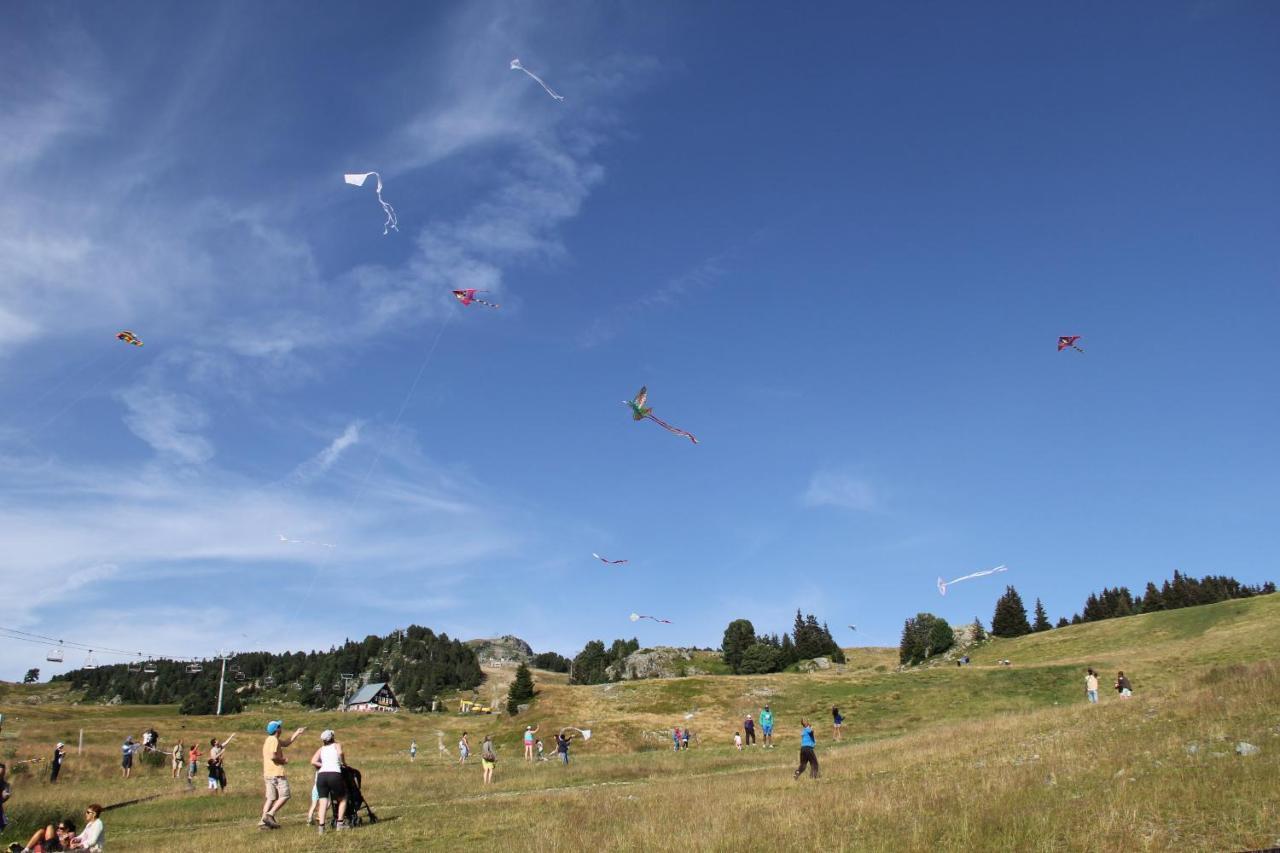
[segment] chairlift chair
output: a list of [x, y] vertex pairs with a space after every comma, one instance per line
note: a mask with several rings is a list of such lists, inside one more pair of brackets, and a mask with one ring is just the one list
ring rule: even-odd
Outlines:
[[98, 665], [97, 661], [93, 654], [93, 650], [90, 650], [84, 662], [83, 667], [85, 669], [96, 669]]
[[323, 688], [319, 685], [315, 685], [313, 688], [313, 693], [318, 694], [323, 693]]
[[191, 662], [186, 667], [186, 672], [189, 674], [197, 674], [202, 672], [202, 665], [198, 662]]
[[63, 662], [64, 657], [62, 641], [61, 640], [57, 646], [49, 648], [46, 655], [46, 660], [53, 662]]
[[127, 666], [128, 671], [131, 673], [137, 673], [141, 671], [141, 664], [135, 661], [130, 661]]
[[143, 672], [146, 674], [154, 674], [158, 672], [156, 664], [152, 661], [147, 661], [143, 666]]
[[275, 678], [269, 675], [263, 678], [263, 686], [269, 688], [275, 685]]

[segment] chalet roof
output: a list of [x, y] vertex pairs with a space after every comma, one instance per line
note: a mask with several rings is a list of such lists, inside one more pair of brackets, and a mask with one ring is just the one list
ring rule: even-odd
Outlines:
[[346, 704], [352, 705], [372, 702], [376, 695], [384, 688], [388, 688], [388, 692], [390, 692], [387, 682], [377, 682], [364, 685]]

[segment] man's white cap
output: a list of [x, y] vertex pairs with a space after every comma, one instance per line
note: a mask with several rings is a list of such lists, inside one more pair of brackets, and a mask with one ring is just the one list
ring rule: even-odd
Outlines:
[[62, 742], [58, 742], [56, 746], [56, 748], [57, 748], [61, 749], [66, 745]]

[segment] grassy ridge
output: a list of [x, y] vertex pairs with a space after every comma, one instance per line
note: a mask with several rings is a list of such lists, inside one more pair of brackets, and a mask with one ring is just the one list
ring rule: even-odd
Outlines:
[[[885, 650], [855, 650], [859, 662], [844, 672], [741, 677], [700, 677], [583, 687], [538, 674], [540, 694], [527, 718], [545, 733], [564, 724], [594, 728], [597, 736], [575, 748], [571, 767], [519, 762], [518, 734], [526, 719], [440, 715], [359, 716], [263, 708], [232, 718], [180, 718], [175, 709], [25, 704], [50, 688], [0, 687], [0, 710], [7, 716], [0, 751], [5, 759], [47, 754], [56, 739], [75, 744], [77, 729], [86, 728], [86, 754], [72, 757], [57, 788], [28, 773], [15, 776], [6, 844], [58, 811], [78, 816], [85, 803], [160, 796], [107, 814], [112, 848], [309, 850], [320, 845], [299, 823], [308, 804], [306, 764], [320, 729], [332, 725], [367, 778], [367, 794], [380, 814], [394, 820], [322, 840], [325, 848], [445, 846], [474, 843], [505, 849], [844, 849], [872, 850], [1249, 849], [1275, 844], [1280, 836], [1280, 734], [1273, 711], [1280, 703], [1280, 647], [1280, 595], [1066, 628], [982, 648], [971, 667], [881, 673]], [[118, 781], [119, 740], [154, 723], [167, 741], [241, 732], [227, 755], [232, 795], [212, 798], [170, 781], [167, 771], [143, 770], [126, 784]], [[291, 752], [296, 792], [283, 830], [262, 834], [252, 828], [260, 803], [258, 756], [264, 720], [281, 715], [311, 729]], [[465, 727], [476, 744], [487, 730], [499, 735], [498, 785], [483, 790], [478, 767], [459, 768], [436, 752], [437, 730], [451, 749]], [[728, 745], [741, 714], [768, 701], [778, 715], [778, 750], [737, 753]], [[1139, 694], [1129, 702], [1105, 694], [1101, 707], [1083, 705], [1083, 666], [1129, 671]], [[816, 718], [824, 776], [818, 783], [791, 781], [800, 714]], [[661, 732], [686, 723], [702, 736], [699, 748], [676, 755]], [[828, 709], [835, 702], [846, 716], [846, 742], [831, 745]], [[1260, 756], [1238, 757], [1231, 749], [1238, 739], [1262, 746]], [[419, 741], [420, 759], [411, 766], [403, 752], [412, 737]], [[1007, 656], [1013, 667], [992, 665]]]

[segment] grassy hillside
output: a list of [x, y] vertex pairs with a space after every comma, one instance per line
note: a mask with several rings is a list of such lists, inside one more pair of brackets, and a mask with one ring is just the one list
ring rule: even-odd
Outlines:
[[[315, 733], [332, 725], [367, 778], [366, 793], [385, 822], [323, 839], [323, 848], [488, 846], [503, 849], [590, 850], [606, 849], [1109, 850], [1212, 850], [1261, 848], [1280, 842], [1280, 732], [1273, 708], [1280, 707], [1280, 596], [1273, 596], [1078, 626], [982, 647], [971, 666], [885, 672], [887, 650], [855, 650], [846, 671], [745, 677], [710, 676], [583, 687], [569, 687], [561, 676], [537, 673], [539, 696], [529, 714], [520, 718], [437, 715], [356, 716], [276, 706], [225, 719], [178, 717], [175, 709], [34, 704], [49, 688], [12, 687], [0, 692], [0, 710], [7, 716], [0, 747], [4, 760], [46, 754], [58, 738], [73, 744], [84, 727], [87, 752], [71, 756], [58, 787], [21, 770], [15, 776], [6, 843], [59, 811], [77, 816], [88, 802], [157, 798], [107, 813], [112, 848], [311, 850], [321, 845], [300, 823], [308, 804], [306, 761], [317, 744]], [[145, 770], [124, 784], [116, 767], [120, 740], [153, 724], [167, 741], [240, 732], [227, 757], [232, 794], [218, 798], [187, 792], [163, 770]], [[258, 750], [264, 721], [279, 715], [311, 729], [291, 752], [296, 792], [283, 830], [263, 834], [253, 828], [260, 803]], [[565, 724], [592, 728], [596, 736], [574, 746], [572, 765], [520, 763], [518, 733], [526, 722], [539, 724], [544, 735]], [[464, 728], [476, 743], [490, 731], [499, 741], [498, 785], [483, 789], [478, 766], [461, 767], [436, 752], [437, 734], [451, 748]], [[778, 716], [778, 749], [735, 752], [729, 744], [743, 713], [768, 701]], [[1082, 670], [1087, 665], [1130, 673], [1138, 695], [1126, 702], [1105, 691], [1099, 707], [1084, 704]], [[816, 719], [823, 779], [791, 780], [802, 713]], [[702, 741], [689, 753], [673, 754], [665, 734], [673, 725], [690, 725]], [[846, 716], [846, 740], [833, 746], [828, 708], [837, 702]], [[1262, 747], [1260, 756], [1236, 756], [1237, 740]], [[403, 752], [412, 737], [418, 740], [420, 759], [412, 766]]]

